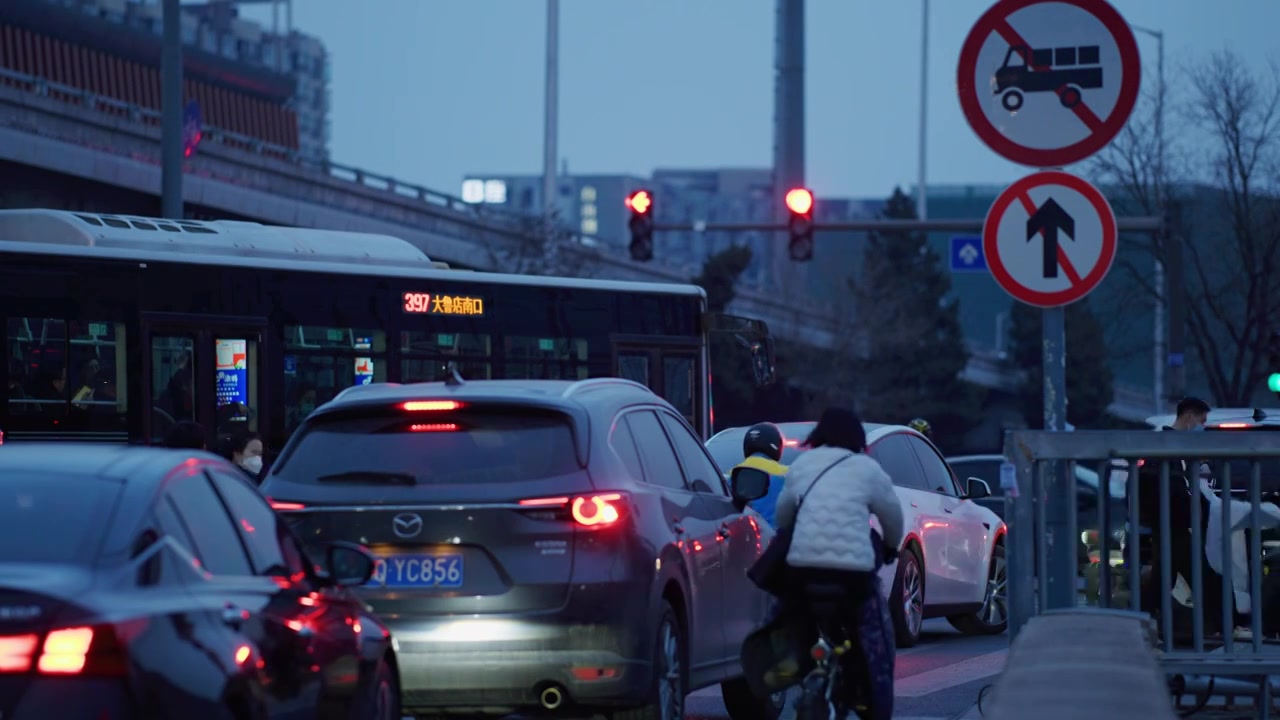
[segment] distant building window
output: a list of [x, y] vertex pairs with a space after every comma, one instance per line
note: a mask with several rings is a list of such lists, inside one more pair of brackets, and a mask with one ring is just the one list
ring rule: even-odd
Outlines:
[[584, 203], [594, 203], [597, 198], [597, 190], [592, 186], [584, 186], [580, 192], [580, 200]]
[[597, 217], [597, 206], [593, 203], [585, 203], [580, 206], [580, 215], [584, 218], [593, 218]]
[[484, 201], [485, 185], [483, 180], [475, 179], [467, 179], [463, 181], [461, 194], [463, 202], [472, 203], [480, 203]]
[[507, 201], [507, 187], [505, 181], [501, 180], [487, 180], [484, 184], [484, 202], [494, 204], [505, 204]]
[[594, 218], [584, 218], [581, 222], [581, 232], [586, 235], [595, 235], [598, 231], [598, 221]]

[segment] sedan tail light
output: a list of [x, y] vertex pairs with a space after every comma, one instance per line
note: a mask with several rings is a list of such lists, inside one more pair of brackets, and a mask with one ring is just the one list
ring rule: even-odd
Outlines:
[[568, 496], [533, 498], [519, 501], [520, 506], [533, 510], [541, 509], [567, 511], [567, 519], [571, 519], [580, 528], [600, 528], [613, 526], [623, 519], [626, 505], [623, 494], [614, 492], [581, 495], [572, 497]]
[[57, 676], [121, 676], [127, 673], [127, 663], [123, 647], [113, 627], [108, 625], [84, 626], [54, 630], [45, 635], [42, 642], [40, 636], [34, 633], [14, 636], [0, 636], [0, 674], [28, 673], [34, 668], [40, 675]]

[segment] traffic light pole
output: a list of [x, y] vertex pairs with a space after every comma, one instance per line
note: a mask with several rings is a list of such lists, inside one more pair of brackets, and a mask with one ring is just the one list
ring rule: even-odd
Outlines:
[[[877, 232], [954, 232], [981, 233], [985, 219], [892, 220], [882, 219], [867, 219], [836, 222], [814, 223], [814, 231]], [[788, 226], [765, 223], [696, 223], [656, 224], [652, 229], [656, 232], [744, 232], [756, 231], [773, 232], [788, 231]], [[1119, 232], [1159, 232], [1163, 227], [1162, 217], [1154, 216], [1118, 217], [1117, 222]]]

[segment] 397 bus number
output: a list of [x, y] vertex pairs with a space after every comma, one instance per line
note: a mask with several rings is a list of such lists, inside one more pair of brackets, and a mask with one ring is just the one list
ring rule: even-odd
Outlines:
[[426, 293], [406, 292], [403, 296], [403, 308], [405, 313], [415, 313], [422, 314], [429, 313], [430, 309], [430, 294]]

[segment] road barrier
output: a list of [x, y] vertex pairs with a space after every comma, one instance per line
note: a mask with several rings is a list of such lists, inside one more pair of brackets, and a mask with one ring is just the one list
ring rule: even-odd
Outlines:
[[[1280, 433], [1216, 430], [1204, 432], [1104, 431], [1013, 431], [1006, 436], [1005, 456], [1014, 466], [1001, 474], [1012, 500], [1008, 520], [1010, 633], [1017, 647], [1036, 618], [1077, 608], [1082, 603], [1076, 510], [1080, 489], [1073, 479], [1077, 462], [1098, 470], [1097, 527], [1110, 528], [1107, 494], [1118, 459], [1124, 462], [1127, 519], [1118, 539], [1108, 532], [1098, 532], [1097, 613], [1125, 599], [1131, 613], [1158, 615], [1159, 665], [1170, 680], [1165, 693], [1207, 696], [1253, 697], [1259, 718], [1269, 718], [1274, 690], [1270, 676], [1280, 673], [1280, 645], [1263, 640], [1264, 533], [1280, 526], [1280, 509], [1263, 490], [1263, 464], [1280, 458]], [[1117, 540], [1123, 553], [1121, 583], [1107, 567]], [[1159, 577], [1171, 578], [1172, 592], [1156, 592]], [[1103, 641], [1091, 634], [1076, 644]], [[1264, 608], [1274, 616], [1280, 608]], [[1011, 653], [1009, 667], [1018, 667]], [[1127, 593], [1114, 591], [1123, 583]]]

